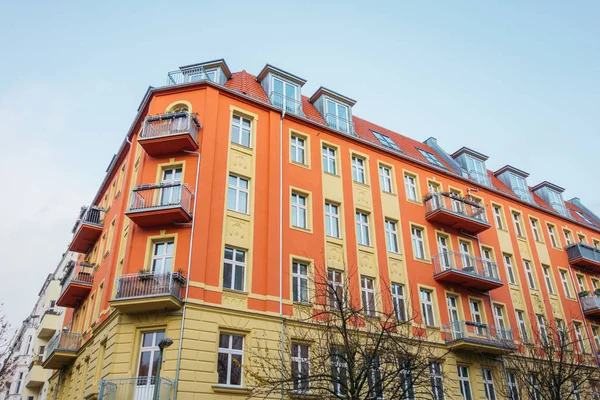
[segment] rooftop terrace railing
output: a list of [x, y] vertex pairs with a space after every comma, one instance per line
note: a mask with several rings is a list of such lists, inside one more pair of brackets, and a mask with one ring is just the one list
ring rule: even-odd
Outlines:
[[269, 96], [269, 99], [272, 105], [284, 110], [289, 113], [300, 116], [305, 117], [302, 109], [302, 105], [301, 101], [288, 97], [276, 92], [272, 91]]
[[355, 135], [354, 123], [334, 114], [328, 113], [324, 116], [328, 126], [344, 133]]
[[432, 257], [434, 265], [434, 276], [450, 270], [458, 271], [458, 272], [471, 275], [475, 277], [484, 278], [501, 282], [498, 270], [498, 266], [494, 262], [476, 257], [471, 256], [467, 254], [453, 251], [445, 251]]
[[490, 177], [485, 173], [480, 172], [470, 169], [468, 172], [469, 178], [474, 181], [487, 187], [492, 187]]
[[481, 222], [487, 222], [485, 206], [473, 200], [468, 199], [451, 192], [434, 192], [426, 195], [423, 199], [426, 205], [426, 216], [439, 210], [445, 210], [464, 217], [477, 220]]
[[181, 206], [187, 213], [191, 215], [192, 194], [188, 187], [185, 184], [178, 182], [172, 183], [162, 183], [145, 185], [141, 185], [132, 190], [132, 194], [130, 207], [129, 211], [152, 209], [156, 209], [177, 206]]
[[142, 139], [153, 138], [189, 133], [196, 142], [200, 125], [200, 124], [195, 114], [191, 114], [187, 112], [176, 112], [174, 113], [170, 113], [147, 117], [145, 121], [143, 130], [141, 136]]
[[203, 67], [196, 67], [194, 68], [190, 68], [168, 72], [166, 86], [174, 86], [189, 83], [205, 81], [208, 81], [217, 83], [215, 79], [215, 71], [208, 71]]

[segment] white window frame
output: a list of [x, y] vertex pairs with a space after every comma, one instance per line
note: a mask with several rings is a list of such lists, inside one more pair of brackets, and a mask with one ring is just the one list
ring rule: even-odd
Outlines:
[[[303, 303], [309, 303], [310, 293], [309, 282], [308, 278], [309, 264], [305, 262], [294, 260], [292, 263], [292, 293], [294, 302]], [[303, 298], [302, 293], [305, 288], [306, 298]], [[294, 292], [294, 287], [297, 287], [297, 292]], [[304, 270], [304, 273], [301, 272]]]
[[422, 308], [423, 320], [426, 326], [435, 326], [435, 317], [433, 299], [433, 291], [428, 289], [420, 288], [420, 296], [421, 304]]
[[551, 275], [551, 270], [550, 266], [542, 264], [542, 269], [544, 276], [547, 288], [549, 294], [553, 295], [555, 294], [554, 289], [552, 282]]
[[565, 246], [568, 246], [573, 243], [572, 239], [572, 235], [571, 231], [567, 230], [568, 229], [563, 229], [563, 233], [565, 238]]
[[573, 322], [573, 323], [575, 330], [575, 334], [578, 345], [579, 351], [582, 353], [586, 353], [585, 341], [584, 340], [582, 329], [582, 324], [578, 322]]
[[398, 254], [400, 253], [399, 248], [398, 234], [397, 229], [397, 222], [386, 218], [385, 221], [385, 229], [386, 235], [387, 251]]
[[538, 327], [538, 332], [543, 343], [546, 344], [548, 343], [548, 334], [544, 318], [545, 317], [541, 314], [536, 314], [536, 320]]
[[[325, 97], [324, 102], [325, 115], [328, 125], [342, 132], [347, 133], [351, 133], [350, 110], [348, 106], [343, 104], [328, 97]], [[330, 103], [334, 105], [334, 113], [330, 113], [329, 104]], [[340, 116], [340, 107], [345, 109], [345, 116]], [[333, 118], [329, 119], [330, 114]]]
[[531, 266], [531, 262], [527, 260], [523, 260], [523, 263], [527, 278], [529, 288], [535, 290], [537, 290], [535, 278], [533, 274], [533, 271]]
[[514, 211], [510, 213], [512, 216], [515, 229], [515, 232], [518, 237], [523, 238], [525, 237], [523, 229], [521, 222], [521, 216], [522, 215], [517, 212]]
[[562, 286], [563, 284], [563, 289], [567, 298], [572, 298], [571, 291], [570, 293], [570, 288], [568, 282], [568, 277], [566, 271], [563, 270], [559, 270], [559, 274], [561, 278]]
[[374, 279], [369, 277], [361, 276], [361, 295], [363, 304], [363, 308], [365, 315], [370, 316], [375, 316], [376, 312], [375, 289], [375, 283]]
[[[249, 148], [251, 148], [252, 140], [252, 120], [237, 114], [233, 114], [231, 122], [232, 128], [232, 134], [231, 141], [239, 145]], [[238, 139], [234, 138], [234, 126], [238, 128], [239, 132]], [[248, 142], [244, 144], [244, 132], [247, 132]], [[243, 122], [247, 122], [249, 126], [245, 127]], [[235, 119], [238, 118], [239, 122]]]
[[429, 363], [430, 380], [432, 388], [432, 396], [433, 400], [444, 400], [444, 387], [443, 376], [442, 365], [439, 361], [435, 361]]
[[292, 192], [291, 197], [291, 212], [292, 226], [298, 228], [304, 229], [308, 229], [308, 197], [307, 195], [295, 192]]
[[[229, 174], [228, 183], [228, 209], [232, 211], [241, 213], [248, 214], [249, 204], [249, 193], [250, 183], [249, 179], [244, 178], [234, 174]], [[234, 200], [233, 208], [229, 208], [229, 199], [233, 192]], [[244, 182], [247, 184], [245, 188], [240, 184]], [[245, 201], [242, 200], [242, 194], [245, 194]], [[233, 178], [236, 182], [230, 182]]]
[[555, 226], [553, 225], [548, 224], [547, 226], [548, 230], [549, 238], [550, 236], [551, 243], [553, 247], [558, 248], [560, 247], [559, 243], [555, 235]]
[[291, 155], [291, 161], [298, 164], [307, 165], [306, 158], [306, 138], [293, 134], [292, 134], [290, 139]]
[[356, 211], [356, 220], [357, 240], [358, 244], [366, 246], [370, 246], [370, 238], [369, 219], [369, 215], [366, 213], [360, 211]]
[[469, 375], [469, 370], [468, 366], [461, 365], [457, 365], [458, 378], [461, 395], [464, 400], [473, 400], [473, 395]]
[[496, 396], [494, 383], [493, 376], [493, 371], [489, 368], [482, 368], [482, 375], [486, 397], [487, 400], [496, 400]]
[[395, 315], [397, 320], [402, 322], [407, 321], [406, 305], [404, 291], [404, 286], [400, 284], [396, 283], [391, 283], [391, 290], [392, 302], [394, 310]]
[[[243, 367], [245, 340], [245, 336], [222, 332], [219, 335], [219, 344], [221, 335], [225, 335], [229, 337], [228, 343], [228, 347], [224, 348], [219, 345], [218, 350], [218, 354], [227, 354], [228, 358], [227, 375], [227, 383], [219, 383], [219, 386], [238, 387], [243, 387], [243, 371], [240, 372], [240, 384], [231, 384], [231, 368], [233, 357], [234, 355], [241, 356], [241, 364], [240, 368], [244, 368]], [[232, 345], [234, 336], [241, 338], [242, 342], [242, 349], [233, 349]]]
[[[175, 249], [175, 244], [173, 239], [169, 239], [167, 240], [162, 240], [154, 242], [152, 248], [151, 265], [151, 272], [155, 274], [161, 274], [169, 272], [172, 272], [173, 266], [173, 260]], [[159, 254], [156, 253], [162, 248], [164, 251]]]
[[352, 162], [351, 160], [352, 168], [352, 173], [353, 181], [362, 184], [366, 184], [365, 160], [364, 158], [352, 154]]
[[[223, 275], [223, 287], [226, 289], [244, 292], [245, 290], [247, 263], [247, 255], [248, 257], [247, 251], [228, 246], [225, 246], [224, 252]], [[227, 268], [227, 264], [229, 264], [231, 268], [231, 281], [229, 286], [230, 287], [226, 286], [225, 277], [225, 269]], [[236, 277], [237, 277], [240, 270], [242, 275], [241, 277], [242, 287], [240, 288], [235, 288]], [[244, 261], [237, 261], [237, 255], [242, 253]], [[232, 255], [231, 259], [225, 257], [229, 249]]]
[[393, 193], [393, 189], [391, 169], [388, 167], [381, 165], [379, 165], [379, 172], [381, 188], [382, 191], [388, 193]]
[[519, 400], [520, 396], [516, 373], [513, 371], [507, 371], [507, 378], [509, 394], [509, 399], [512, 400]]
[[405, 187], [407, 199], [411, 201], [418, 201], [418, 199], [417, 182], [416, 184], [417, 179], [415, 176], [407, 173], [405, 173], [404, 176]]
[[340, 228], [339, 205], [329, 202], [325, 202], [325, 215], [326, 231], [326, 235], [332, 237], [339, 238], [341, 237]]
[[526, 322], [524, 312], [521, 310], [515, 310], [515, 318], [516, 316], [518, 330], [521, 338], [521, 341], [527, 343], [529, 340]]
[[332, 304], [332, 301], [338, 301], [338, 296], [342, 302], [345, 300], [344, 297], [343, 272], [331, 268], [327, 270], [328, 276], [328, 290], [332, 290], [339, 293], [337, 297], [334, 297], [333, 293], [328, 293], [328, 303], [329, 307], [339, 308], [339, 304]]
[[497, 228], [501, 230], [505, 230], [504, 225], [502, 214], [502, 210], [500, 206], [494, 205], [493, 204], [492, 208]]
[[[300, 343], [292, 343], [292, 348], [291, 361], [293, 366], [295, 364], [299, 375], [295, 378], [293, 383], [294, 387], [294, 392], [299, 393], [310, 393], [310, 362], [309, 358], [310, 354], [310, 346], [306, 344]], [[305, 364], [307, 368], [307, 376], [303, 378], [302, 369]], [[302, 357], [302, 351], [305, 348], [307, 357]], [[294, 356], [294, 349], [296, 352], [297, 356]], [[307, 387], [302, 387], [302, 385], [307, 385]]]
[[322, 160], [323, 168], [324, 172], [329, 174], [336, 175], [337, 173], [337, 166], [336, 149], [330, 146], [326, 145], [322, 145]]
[[476, 323], [477, 325], [475, 329], [476, 334], [480, 336], [484, 334], [483, 324], [484, 324], [483, 318], [481, 310], [482, 309], [482, 305], [480, 301], [471, 299], [469, 302], [470, 306], [471, 316], [472, 321]]
[[411, 232], [412, 242], [414, 253], [415, 258], [422, 260], [426, 260], [426, 255], [424, 237], [425, 232], [423, 228], [418, 227], [414, 226], [411, 226]]
[[576, 274], [577, 283], [579, 287], [580, 292], [582, 292], [586, 291], [585, 283], [584, 278], [582, 275], [578, 274]]
[[538, 220], [534, 218], [530, 217], [530, 222], [533, 234], [535, 240], [539, 242], [542, 242], [541, 236], [538, 227]]

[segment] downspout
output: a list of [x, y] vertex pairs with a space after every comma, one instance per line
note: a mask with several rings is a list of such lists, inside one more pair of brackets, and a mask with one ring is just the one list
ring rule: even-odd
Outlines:
[[[593, 353], [594, 346], [593, 339], [590, 328], [587, 322], [579, 296], [577, 294], [577, 299], [578, 305], [582, 318], [582, 319], [587, 335], [590, 346], [590, 349]], [[570, 263], [569, 266], [569, 275], [570, 275], [574, 290], [576, 287], [576, 285], [575, 281], [571, 267]]]
[[281, 341], [280, 345], [281, 359], [281, 400], [284, 400], [284, 390], [285, 360], [284, 348], [285, 340], [285, 321], [283, 315], [283, 122], [285, 115], [285, 107], [282, 107], [282, 112], [279, 127], [279, 273], [280, 277], [279, 288], [279, 312], [281, 320]]
[[180, 369], [181, 363], [182, 348], [185, 318], [187, 307], [189, 294], [190, 278], [193, 245], [195, 228], [197, 199], [198, 195], [198, 187], [200, 164], [201, 157], [199, 152], [183, 150], [185, 153], [197, 155], [197, 164], [194, 195], [191, 227], [189, 247], [187, 278], [183, 308], [181, 320], [180, 333], [175, 377], [174, 400], [177, 400]]

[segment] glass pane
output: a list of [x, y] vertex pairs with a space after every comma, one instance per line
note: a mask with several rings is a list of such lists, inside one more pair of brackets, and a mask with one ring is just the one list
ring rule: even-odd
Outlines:
[[224, 255], [225, 259], [229, 260], [233, 260], [233, 249], [229, 248], [225, 248], [225, 253]]
[[144, 333], [143, 336], [143, 342], [142, 346], [145, 347], [149, 347], [153, 345], [153, 341], [154, 333], [152, 332], [148, 333]]
[[232, 355], [231, 370], [231, 375], [230, 384], [233, 385], [240, 385], [241, 383], [241, 374], [242, 356], [240, 355]]
[[226, 288], [231, 288], [232, 274], [232, 265], [228, 263], [224, 263], [224, 267], [223, 286]]
[[236, 143], [239, 143], [240, 141], [240, 129], [238, 126], [234, 125], [232, 127], [232, 141]]
[[224, 334], [220, 334], [219, 343], [219, 347], [222, 348], [229, 348], [229, 341], [230, 335]]
[[245, 262], [245, 252], [243, 251], [238, 250], [235, 252], [236, 260], [236, 261], [241, 262]]
[[157, 346], [159, 346], [158, 345], [163, 338], [164, 340], [165, 334], [164, 330], [156, 333], [156, 340], [155, 342]]
[[[275, 79], [274, 78], [273, 85], [274, 85], [273, 89], [275, 93], [277, 93], [281, 95], [283, 95], [284, 91], [283, 86], [283, 82], [279, 80]], [[280, 99], [279, 101], [281, 101]]]
[[138, 370], [138, 376], [142, 377], [146, 377], [149, 376], [150, 370], [150, 362], [151, 352], [147, 351], [143, 352], [142, 351], [140, 358], [140, 362]]
[[243, 346], [243, 336], [236, 335], [232, 335], [232, 348], [238, 350], [242, 350]]
[[232, 210], [236, 210], [236, 192], [234, 189], [230, 188], [228, 190], [228, 194], [227, 205], [228, 209]]
[[247, 193], [241, 192], [240, 195], [240, 200], [239, 209], [238, 211], [245, 213], [247, 212]]
[[228, 355], [223, 353], [219, 353], [218, 358], [217, 373], [218, 371], [218, 383], [221, 384], [227, 384], [227, 373]]
[[235, 283], [235, 289], [240, 291], [244, 289], [243, 281], [244, 277], [244, 267], [239, 265], [236, 266]]

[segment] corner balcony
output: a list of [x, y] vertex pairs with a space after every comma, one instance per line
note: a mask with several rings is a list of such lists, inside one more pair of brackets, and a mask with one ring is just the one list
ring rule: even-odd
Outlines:
[[600, 249], [583, 243], [574, 243], [566, 247], [568, 258], [568, 262], [573, 266], [595, 272], [600, 272]]
[[75, 360], [82, 343], [82, 334], [66, 331], [62, 331], [55, 335], [47, 345], [44, 360], [42, 365], [44, 369], [59, 369], [70, 364]]
[[[151, 400], [155, 399], [162, 400], [169, 400], [174, 398], [175, 382], [168, 378], [161, 377], [157, 384], [155, 376], [149, 377], [134, 377], [124, 378], [102, 379], [99, 384], [98, 400], [110, 400], [114, 399], [131, 400]], [[154, 389], [158, 384], [157, 393], [158, 397], [154, 397]]]
[[25, 378], [25, 387], [30, 389], [39, 387], [43, 386], [48, 378], [48, 371], [42, 367], [43, 356], [35, 358], [30, 364], [28, 372]]
[[452, 251], [447, 251], [432, 257], [434, 265], [434, 278], [436, 281], [485, 292], [498, 288], [504, 285], [503, 281], [500, 279], [497, 265], [493, 262], [461, 253]]
[[472, 321], [466, 321], [460, 320], [442, 326], [442, 333], [446, 343], [451, 350], [475, 353], [483, 353], [495, 355], [507, 354], [516, 350], [516, 347], [511, 329], [503, 328], [492, 325], [480, 323]]
[[72, 232], [74, 235], [69, 248], [70, 251], [81, 253], [86, 253], [96, 242], [102, 233], [104, 220], [105, 210], [99, 207], [94, 206], [91, 206], [83, 208]]
[[55, 334], [56, 330], [60, 329], [61, 325], [63, 319], [61, 313], [53, 310], [47, 310], [42, 316], [36, 334], [38, 338], [42, 339], [46, 339], [51, 337]]
[[492, 226], [487, 221], [485, 207], [477, 202], [469, 199], [461, 197], [450, 192], [438, 192], [434, 193], [430, 193], [423, 198], [426, 205], [426, 212], [425, 216], [427, 221], [450, 227], [454, 229], [461, 230], [471, 234], [477, 234], [490, 228]]
[[199, 149], [198, 138], [198, 133], [200, 128], [200, 124], [195, 115], [187, 112], [176, 112], [154, 116], [148, 116], [145, 121], [143, 130], [140, 137], [138, 138], [138, 142], [150, 156], [157, 156], [181, 152], [185, 150], [192, 151]]
[[71, 263], [71, 270], [66, 279], [61, 282], [62, 286], [62, 292], [56, 303], [58, 306], [70, 308], [74, 308], [87, 297], [91, 290], [93, 283], [94, 265], [83, 262]]
[[590, 297], [580, 298], [580, 302], [583, 310], [584, 315], [589, 318], [600, 318], [600, 297], [596, 295], [592, 294]]
[[164, 273], [145, 272], [143, 273], [124, 275], [117, 279], [117, 284], [116, 295], [110, 302], [113, 307], [123, 313], [130, 314], [160, 311], [171, 311], [180, 309], [182, 306], [182, 301], [181, 292], [186, 283], [186, 279], [179, 273], [164, 272]]
[[179, 182], [175, 183], [165, 183], [142, 185], [132, 190], [131, 204], [129, 209], [125, 213], [133, 222], [142, 227], [147, 227], [178, 223], [186, 223], [192, 220], [191, 205], [193, 196], [187, 186]]

